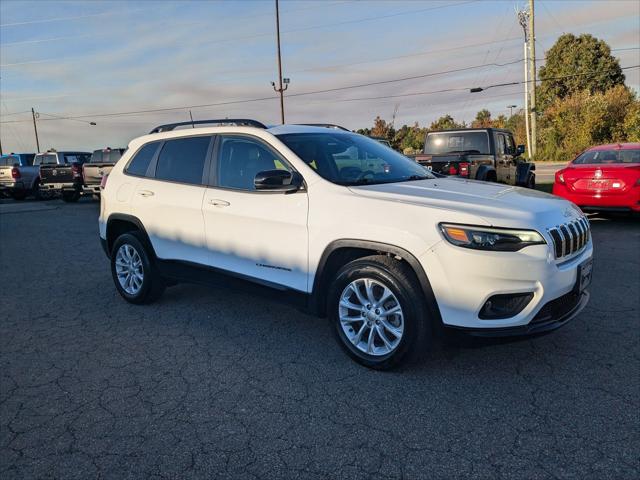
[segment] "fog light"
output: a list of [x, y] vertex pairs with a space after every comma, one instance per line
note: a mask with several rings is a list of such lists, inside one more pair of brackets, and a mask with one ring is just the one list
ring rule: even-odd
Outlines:
[[522, 311], [529, 303], [533, 297], [533, 293], [517, 293], [515, 294], [501, 294], [492, 296], [484, 304], [479, 314], [479, 318], [484, 320], [503, 319], [513, 317]]

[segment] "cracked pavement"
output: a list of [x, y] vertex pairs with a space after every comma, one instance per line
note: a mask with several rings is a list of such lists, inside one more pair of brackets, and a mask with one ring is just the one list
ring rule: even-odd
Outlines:
[[97, 234], [98, 204], [84, 199], [73, 205], [56, 200], [41, 203], [48, 208], [0, 209], [0, 280], [2, 284], [0, 326], [0, 478], [64, 478], [257, 478], [351, 479], [554, 478], [634, 479], [640, 476], [640, 221], [622, 218], [592, 218], [595, 258], [591, 303], [575, 321], [547, 336], [518, 341], [449, 341], [420, 363], [392, 372], [372, 372], [350, 361], [335, 342], [327, 321], [303, 314], [291, 306], [245, 292], [182, 284], [168, 289], [161, 301], [149, 306], [128, 305], [117, 295]]

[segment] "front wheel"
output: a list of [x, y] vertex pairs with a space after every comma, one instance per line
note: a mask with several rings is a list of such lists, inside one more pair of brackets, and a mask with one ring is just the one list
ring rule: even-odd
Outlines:
[[76, 191], [62, 191], [62, 197], [63, 201], [68, 202], [77, 202], [81, 196], [80, 192]]
[[111, 253], [111, 268], [113, 280], [118, 291], [122, 297], [130, 303], [139, 304], [151, 303], [159, 298], [165, 290], [165, 284], [154, 263], [150, 248], [143, 236], [136, 232], [122, 234], [114, 243]]
[[431, 325], [426, 313], [425, 303], [415, 275], [408, 265], [387, 257], [378, 255], [355, 260], [344, 266], [338, 273], [330, 289], [328, 300], [328, 311], [340, 345], [356, 361], [370, 368], [379, 369], [388, 369], [397, 365], [406, 358], [422, 352], [426, 352], [431, 338]]

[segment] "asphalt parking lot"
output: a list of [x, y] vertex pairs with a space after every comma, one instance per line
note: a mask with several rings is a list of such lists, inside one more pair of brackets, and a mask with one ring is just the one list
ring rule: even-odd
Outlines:
[[84, 199], [77, 204], [0, 201], [0, 477], [4, 478], [318, 478], [551, 478], [636, 479], [640, 472], [640, 222], [623, 217], [591, 217], [596, 253], [591, 304], [574, 322], [547, 336], [515, 342], [451, 342], [437, 349], [422, 363], [389, 373], [369, 371], [349, 360], [338, 347], [325, 320], [310, 317], [283, 303], [242, 292], [188, 285], [172, 286], [158, 304], [141, 307], [127, 304], [117, 295], [97, 235], [98, 204]]

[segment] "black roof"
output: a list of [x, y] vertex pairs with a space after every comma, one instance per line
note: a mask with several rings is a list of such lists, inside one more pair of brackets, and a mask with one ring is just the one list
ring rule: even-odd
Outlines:
[[513, 135], [512, 130], [489, 127], [485, 128], [481, 127], [476, 128], [459, 128], [439, 130], [431, 130], [426, 133], [440, 133], [453, 132], [470, 131], [468, 132], [476, 131], [493, 132], [508, 133]]

